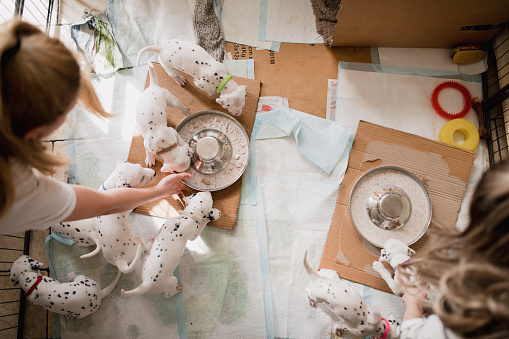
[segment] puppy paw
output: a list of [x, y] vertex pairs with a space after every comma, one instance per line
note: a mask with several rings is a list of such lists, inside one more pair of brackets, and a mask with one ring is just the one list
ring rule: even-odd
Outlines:
[[71, 272], [69, 273], [68, 274], [68, 280], [71, 282], [73, 282], [77, 276], [76, 272]]
[[175, 76], [173, 78], [180, 86], [184, 86], [187, 82], [187, 81], [183, 76], [179, 75]]
[[379, 272], [385, 269], [384, 264], [379, 261], [374, 261], [372, 266], [375, 271]]
[[145, 160], [145, 163], [147, 167], [151, 167], [155, 165], [155, 156], [151, 155], [152, 156], [147, 156]]

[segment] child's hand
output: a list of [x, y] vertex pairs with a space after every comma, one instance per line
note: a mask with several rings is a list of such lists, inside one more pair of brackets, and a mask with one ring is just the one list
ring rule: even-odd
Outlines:
[[422, 300], [426, 298], [426, 292], [421, 292], [415, 288], [405, 288], [404, 293], [402, 299], [405, 304], [405, 311], [404, 320], [415, 318], [421, 318], [424, 314], [424, 309], [422, 304]]
[[186, 186], [180, 181], [183, 179], [189, 179], [193, 175], [183, 172], [185, 173], [172, 174], [164, 177], [156, 186], [166, 195], [179, 194]]

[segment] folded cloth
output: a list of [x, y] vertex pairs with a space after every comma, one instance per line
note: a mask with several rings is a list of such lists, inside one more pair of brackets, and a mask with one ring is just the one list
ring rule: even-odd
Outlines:
[[92, 10], [80, 21], [71, 26], [71, 36], [77, 45], [77, 49], [83, 52], [86, 56], [97, 74], [105, 74], [113, 72], [123, 67], [123, 62], [122, 57], [113, 34], [113, 29], [107, 17], [97, 12]]
[[285, 108], [280, 108], [272, 111], [257, 114], [257, 119], [259, 123], [272, 125], [275, 128], [265, 128], [258, 131], [255, 139], [259, 140], [277, 138], [293, 135], [300, 151], [305, 157], [329, 175], [335, 166], [340, 158], [348, 158], [348, 152], [353, 141], [353, 136], [351, 132], [330, 121], [313, 116], [293, 109]]

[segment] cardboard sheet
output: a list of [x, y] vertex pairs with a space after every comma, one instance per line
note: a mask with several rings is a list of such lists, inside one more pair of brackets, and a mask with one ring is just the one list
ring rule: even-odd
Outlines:
[[328, 48], [324, 44], [310, 45], [304, 44], [282, 43], [279, 52], [274, 52], [266, 50], [257, 50], [252, 47], [237, 44], [227, 43], [226, 50], [231, 53], [233, 59], [254, 59], [255, 65], [255, 78], [261, 80], [261, 96], [280, 96], [288, 98], [290, 107], [297, 110], [326, 119], [328, 79], [337, 79], [338, 61], [361, 62], [371, 62], [371, 53], [370, 48], [342, 47]]
[[[349, 199], [351, 191], [358, 178], [366, 172], [380, 166], [396, 166], [406, 169], [418, 177], [427, 189], [432, 205], [432, 220], [430, 229], [435, 221], [454, 228], [475, 157], [475, 153], [411, 134], [392, 129], [364, 121], [360, 121], [350, 155], [348, 167], [342, 184], [319, 268], [334, 269], [343, 278], [391, 293], [386, 283], [372, 267], [372, 263], [380, 257], [380, 249], [365, 241], [356, 230], [351, 220], [349, 210]], [[431, 248], [431, 238], [428, 233], [410, 247], [417, 252], [416, 257], [425, 254]], [[389, 270], [389, 265], [385, 264]]]
[[[216, 96], [211, 97], [205, 92], [199, 89], [194, 85], [192, 77], [186, 74], [182, 74], [187, 80], [187, 84], [182, 87], [171, 78], [158, 63], [154, 63], [160, 86], [167, 89], [172, 93], [186, 106], [194, 113], [205, 110], [214, 110], [229, 113], [215, 102]], [[219, 220], [209, 223], [209, 225], [233, 230], [236, 221], [241, 191], [241, 178], [224, 190], [212, 192], [214, 207], [219, 209], [223, 214]], [[241, 116], [235, 118], [239, 121], [250, 137], [254, 123], [260, 89], [259, 81], [234, 76], [233, 78], [238, 84], [247, 86], [247, 95], [246, 102]], [[168, 218], [178, 215], [178, 210], [183, 209], [183, 203], [176, 197], [168, 197], [147, 203], [135, 209], [134, 212], [161, 217]], [[128, 162], [144, 164], [146, 156], [141, 133], [136, 127], [135, 129], [128, 158]], [[185, 117], [180, 111], [171, 107], [167, 107], [167, 114], [168, 126], [175, 128]], [[154, 168], [157, 174], [155, 179], [151, 186], [155, 185], [167, 174], [160, 171], [162, 164], [161, 158], [157, 156]], [[184, 191], [185, 195], [191, 194], [193, 190]], [[147, 74], [146, 89], [150, 81]]]
[[487, 44], [492, 37], [498, 32], [497, 26], [509, 20], [509, 2], [497, 0], [473, 1], [451, 0], [446, 1], [434, 0], [416, 0], [412, 1], [400, 0], [379, 1], [375, 0], [342, 0], [342, 6], [337, 15], [338, 21], [334, 31], [332, 46], [405, 47], [452, 48], [462, 44]]

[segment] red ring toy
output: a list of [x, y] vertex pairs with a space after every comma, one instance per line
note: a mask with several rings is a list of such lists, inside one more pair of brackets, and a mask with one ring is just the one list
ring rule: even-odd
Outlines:
[[[437, 86], [434, 90], [432, 94], [432, 105], [435, 111], [442, 117], [450, 120], [455, 119], [462, 118], [467, 115], [470, 109], [472, 104], [472, 100], [471, 95], [468, 89], [463, 85], [459, 83], [452, 81], [446, 81]], [[441, 91], [446, 88], [451, 88], [456, 89], [464, 96], [465, 102], [463, 109], [458, 113], [453, 114], [448, 112], [443, 109], [438, 100], [439, 95]]]

